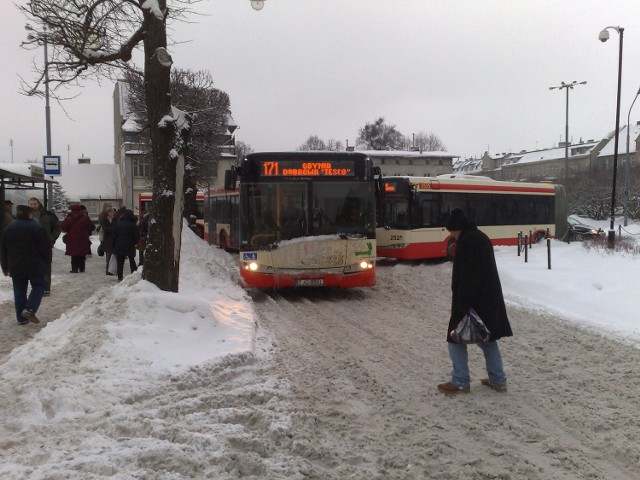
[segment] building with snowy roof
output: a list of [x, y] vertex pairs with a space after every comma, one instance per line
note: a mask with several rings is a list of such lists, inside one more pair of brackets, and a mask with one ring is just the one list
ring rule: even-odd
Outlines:
[[114, 164], [92, 164], [89, 158], [79, 158], [77, 164], [61, 165], [61, 175], [55, 177], [62, 189], [69, 204], [81, 204], [85, 206], [92, 220], [96, 221], [99, 214], [105, 207], [110, 206], [117, 208], [122, 204], [122, 189], [118, 167]]
[[569, 145], [566, 149], [563, 141], [551, 148], [529, 151], [523, 150], [517, 153], [509, 153], [491, 154], [487, 152], [479, 159], [466, 159], [456, 162], [453, 166], [453, 172], [474, 175], [484, 175], [498, 180], [511, 181], [543, 180], [557, 181], [565, 177], [565, 164], [569, 165], [569, 176], [574, 176], [582, 172], [593, 170], [604, 163], [598, 159], [600, 153], [607, 144], [608, 139], [583, 141], [582, 138], [578, 143]]
[[[640, 165], [640, 156], [638, 152], [640, 149], [640, 121], [633, 125], [621, 127], [618, 137], [618, 163], [625, 161], [627, 152], [627, 138], [629, 139], [628, 148], [630, 165]], [[615, 136], [612, 136], [598, 153], [597, 162], [598, 166], [608, 169], [612, 169], [615, 149]]]
[[[358, 150], [358, 152], [366, 154], [371, 158], [373, 164], [380, 167], [383, 176], [434, 176], [453, 172], [453, 159], [459, 159], [459, 155], [456, 155], [441, 151], [428, 151], [368, 150], [362, 151]], [[347, 151], [354, 151], [353, 147], [348, 147]]]

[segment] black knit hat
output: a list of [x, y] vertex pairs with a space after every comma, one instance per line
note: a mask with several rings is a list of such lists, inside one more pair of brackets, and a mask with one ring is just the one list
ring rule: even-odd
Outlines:
[[465, 229], [469, 224], [462, 210], [456, 207], [451, 213], [446, 223], [445, 228], [450, 231], [460, 231]]

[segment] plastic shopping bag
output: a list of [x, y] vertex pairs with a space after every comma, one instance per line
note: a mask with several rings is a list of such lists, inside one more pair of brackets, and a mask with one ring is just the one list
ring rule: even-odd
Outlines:
[[485, 342], [490, 339], [490, 332], [477, 313], [472, 307], [455, 328], [450, 333], [450, 337], [455, 343], [464, 344], [469, 344]]
[[117, 275], [117, 262], [116, 255], [112, 255], [109, 262], [107, 269], [107, 271], [113, 275]]

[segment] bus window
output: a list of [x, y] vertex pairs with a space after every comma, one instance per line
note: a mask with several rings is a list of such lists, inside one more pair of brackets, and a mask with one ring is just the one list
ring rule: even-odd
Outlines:
[[342, 233], [373, 234], [375, 228], [375, 210], [371, 201], [372, 193], [372, 186], [354, 182], [323, 182], [315, 185], [312, 194], [313, 210], [312, 221], [313, 229], [312, 234], [319, 235]]
[[279, 238], [285, 240], [305, 236], [307, 232], [307, 220], [306, 216], [307, 204], [307, 196], [306, 185], [298, 185], [291, 183], [283, 184], [277, 186], [277, 193], [280, 197], [278, 204], [279, 206], [277, 218], [277, 222], [280, 227]]

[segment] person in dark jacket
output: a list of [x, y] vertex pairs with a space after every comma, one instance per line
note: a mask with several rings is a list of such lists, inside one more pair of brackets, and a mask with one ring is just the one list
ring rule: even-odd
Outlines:
[[45, 292], [45, 296], [50, 295], [51, 285], [51, 270], [53, 251], [56, 241], [61, 233], [61, 225], [59, 220], [55, 213], [49, 210], [46, 210], [38, 198], [32, 196], [28, 201], [28, 205], [33, 209], [33, 220], [40, 224], [45, 230], [48, 236], [50, 243], [50, 256], [47, 264], [48, 266], [48, 270], [45, 279], [46, 285]]
[[124, 263], [127, 256], [129, 259], [131, 273], [135, 272], [137, 268], [135, 260], [135, 254], [136, 248], [139, 238], [139, 233], [137, 223], [137, 218], [132, 211], [127, 209], [121, 215], [114, 227], [113, 252], [116, 256], [117, 264], [117, 275], [120, 282], [123, 278]]
[[3, 219], [4, 219], [2, 227], [3, 228], [7, 226], [11, 223], [12, 223], [14, 219], [13, 211], [13, 202], [10, 200], [5, 200], [4, 202], [4, 206]]
[[189, 218], [188, 226], [190, 230], [194, 232], [198, 237], [203, 238], [203, 233], [197, 223], [197, 217], [194, 215], [190, 215]]
[[144, 262], [144, 250], [146, 247], [147, 238], [148, 234], [150, 217], [151, 217], [151, 210], [148, 210], [140, 219], [138, 224], [139, 232], [139, 243], [138, 247], [139, 257], [138, 266], [142, 266]]
[[[12, 276], [16, 316], [19, 324], [24, 325], [30, 321], [34, 323], [39, 323], [39, 319], [35, 317], [45, 292], [45, 276], [48, 268], [47, 264], [50, 251], [50, 244], [48, 236], [44, 228], [32, 220], [33, 216], [32, 209], [26, 205], [18, 205], [16, 219], [4, 229], [0, 238], [0, 262], [3, 274]], [[31, 286], [31, 292], [27, 295], [29, 282]]]
[[62, 224], [62, 231], [66, 232], [66, 249], [65, 254], [71, 257], [71, 273], [80, 273], [85, 271], [85, 266], [86, 256], [90, 254], [90, 242], [89, 235], [94, 226], [89, 217], [83, 213], [79, 205], [71, 205], [71, 211], [64, 220]]
[[100, 234], [102, 238], [101, 242], [101, 246], [105, 254], [106, 262], [106, 275], [114, 275], [107, 270], [113, 253], [113, 246], [115, 234], [115, 226], [117, 222], [115, 208], [110, 207], [104, 211], [104, 215], [101, 214], [99, 220], [100, 224], [99, 226]]
[[483, 350], [488, 374], [488, 378], [482, 379], [481, 383], [499, 392], [505, 392], [507, 388], [507, 381], [497, 340], [503, 337], [513, 336], [507, 314], [491, 240], [472, 223], [468, 221], [461, 209], [453, 209], [445, 227], [457, 241], [452, 274], [452, 298], [451, 315], [448, 327], [447, 339], [449, 353], [453, 366], [450, 382], [438, 385], [438, 390], [446, 394], [465, 393], [470, 392], [470, 378], [468, 364], [467, 345], [452, 342], [450, 333], [470, 309], [474, 308], [491, 333], [489, 341], [476, 344]]

